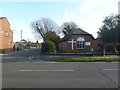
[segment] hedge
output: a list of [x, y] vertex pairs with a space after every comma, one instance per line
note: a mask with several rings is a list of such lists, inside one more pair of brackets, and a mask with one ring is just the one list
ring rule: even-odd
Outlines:
[[5, 49], [0, 49], [0, 53], [4, 53], [5, 51]]
[[44, 41], [46, 42], [42, 43], [42, 48], [41, 53], [44, 54], [56, 54], [56, 48], [55, 44], [51, 41]]

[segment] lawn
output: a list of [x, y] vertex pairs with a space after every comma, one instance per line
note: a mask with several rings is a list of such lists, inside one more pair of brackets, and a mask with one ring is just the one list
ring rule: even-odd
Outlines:
[[120, 57], [116, 56], [104, 56], [106, 57], [102, 56], [104, 57], [87, 57], [73, 58], [56, 58], [51, 61], [77, 61], [86, 62], [99, 61], [120, 61]]

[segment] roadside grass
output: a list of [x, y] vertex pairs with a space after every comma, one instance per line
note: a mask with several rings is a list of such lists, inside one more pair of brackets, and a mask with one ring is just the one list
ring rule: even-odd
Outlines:
[[[101, 56], [102, 53], [100, 52], [86, 52], [74, 53], [68, 53], [58, 52], [54, 55], [76, 55], [89, 56]], [[106, 51], [105, 56], [119, 56], [117, 54], [109, 53], [111, 52], [107, 52]]]
[[53, 61], [77, 61], [86, 62], [99, 61], [120, 61], [120, 57], [115, 57], [117, 56], [113, 57], [87, 57], [73, 58], [57, 58], [51, 60]]

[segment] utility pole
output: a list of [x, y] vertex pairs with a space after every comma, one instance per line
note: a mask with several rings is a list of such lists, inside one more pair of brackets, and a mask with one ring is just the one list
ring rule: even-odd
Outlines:
[[21, 43], [22, 41], [22, 29], [21, 31]]
[[22, 29], [21, 31], [21, 51], [22, 49]]

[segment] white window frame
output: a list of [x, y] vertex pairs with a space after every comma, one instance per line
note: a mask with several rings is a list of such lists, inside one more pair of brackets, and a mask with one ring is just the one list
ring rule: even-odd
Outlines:
[[77, 49], [84, 49], [85, 47], [85, 39], [83, 37], [79, 37], [77, 40]]

